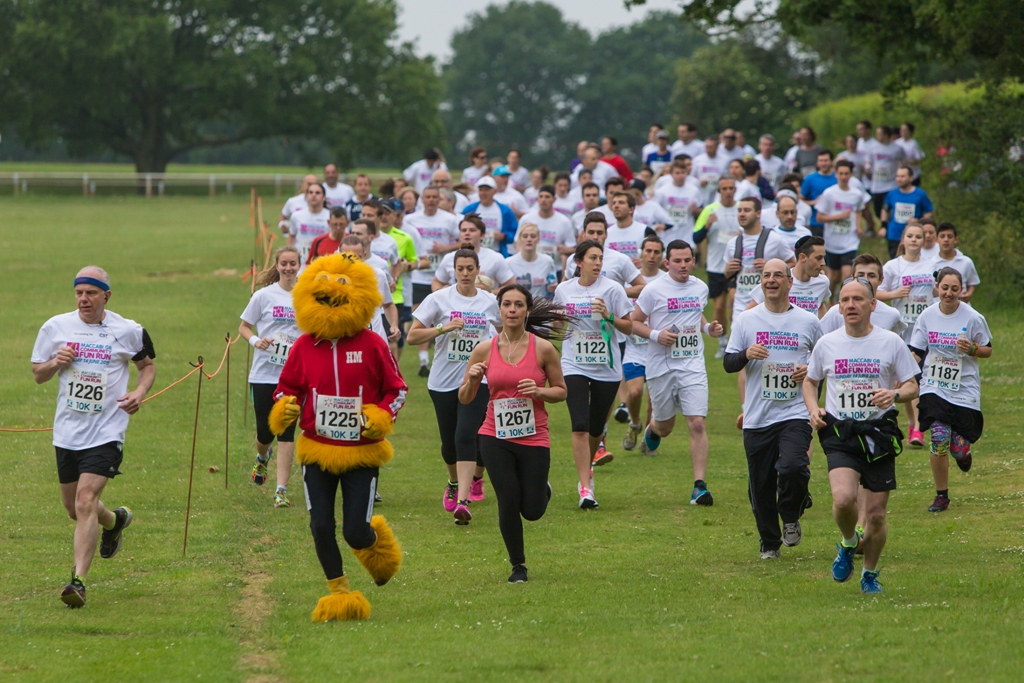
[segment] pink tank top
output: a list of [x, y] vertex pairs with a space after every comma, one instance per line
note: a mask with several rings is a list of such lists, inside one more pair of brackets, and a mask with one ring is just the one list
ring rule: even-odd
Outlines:
[[[520, 379], [533, 379], [540, 388], [547, 384], [547, 378], [537, 361], [535, 336], [530, 333], [527, 351], [522, 360], [515, 366], [510, 365], [499, 352], [497, 335], [492, 340], [492, 346], [486, 376], [490, 397], [486, 417], [479, 433], [496, 437], [494, 410], [494, 400], [508, 398], [524, 398], [517, 390]], [[548, 419], [544, 402], [534, 397], [533, 401], [536, 433], [530, 436], [509, 439], [509, 441], [528, 446], [551, 447], [547, 425]]]

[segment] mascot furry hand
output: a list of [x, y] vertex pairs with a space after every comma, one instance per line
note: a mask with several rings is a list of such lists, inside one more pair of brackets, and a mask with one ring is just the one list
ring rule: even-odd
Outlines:
[[343, 492], [343, 530], [345, 539], [377, 585], [384, 585], [399, 569], [402, 556], [400, 547], [383, 515], [366, 515], [372, 508], [379, 467], [392, 459], [394, 449], [386, 439], [408, 391], [385, 341], [367, 328], [381, 299], [374, 270], [350, 254], [344, 253], [316, 259], [300, 276], [292, 292], [297, 324], [303, 334], [291, 348], [275, 393], [276, 401], [268, 420], [273, 433], [280, 434], [298, 419], [301, 432], [296, 441], [296, 459], [302, 464], [316, 551], [327, 579], [330, 595], [321, 598], [311, 617], [316, 621], [368, 618], [371, 605], [361, 593], [350, 589], [348, 577], [344, 574], [335, 531], [334, 502], [339, 485]]

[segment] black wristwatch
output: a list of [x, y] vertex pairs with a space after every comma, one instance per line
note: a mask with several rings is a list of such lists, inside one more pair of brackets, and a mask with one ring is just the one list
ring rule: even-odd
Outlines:
[[894, 391], [893, 404], [899, 402], [900, 395], [898, 391]]

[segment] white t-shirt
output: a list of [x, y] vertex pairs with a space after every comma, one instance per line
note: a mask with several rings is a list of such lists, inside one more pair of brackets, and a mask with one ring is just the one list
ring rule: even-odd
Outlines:
[[[628, 339], [623, 358], [623, 364], [630, 363], [642, 366], [646, 364], [648, 339], [632, 334]], [[641, 274], [644, 280], [645, 284], [650, 284], [658, 280], [667, 275], [666, 271], [658, 270], [654, 276], [648, 276]], [[636, 304], [636, 299], [631, 299], [632, 304]]]
[[712, 211], [717, 217], [716, 221], [707, 227], [707, 253], [706, 270], [710, 273], [723, 274], [726, 263], [732, 256], [726, 257], [726, 247], [742, 230], [738, 222], [737, 204], [730, 207], [719, 205]]
[[[619, 177], [619, 173], [611, 164], [599, 159], [592, 171], [592, 180], [600, 189], [603, 195], [605, 186], [608, 180], [614, 177]], [[576, 187], [580, 185], [579, 180], [579, 175], [584, 166], [580, 165], [573, 172], [570, 178], [572, 187]]]
[[[745, 179], [736, 184], [736, 191], [734, 197], [735, 201], [738, 202], [742, 199], [747, 198], [755, 198], [763, 202], [763, 197], [760, 188], [755, 184], [746, 179]], [[716, 202], [718, 199], [716, 195]]]
[[921, 259], [937, 261], [941, 250], [939, 245], [936, 242], [931, 248], [922, 246], [921, 251]]
[[484, 237], [482, 244], [484, 248], [494, 249], [498, 246], [493, 237], [492, 232], [502, 232], [502, 216], [499, 202], [495, 201], [489, 206], [484, 206], [482, 203], [477, 205], [475, 211], [483, 221], [485, 225], [487, 233]]
[[899, 166], [905, 160], [905, 153], [902, 147], [895, 143], [883, 144], [876, 142], [866, 153], [866, 164], [873, 175], [870, 182], [870, 192], [874, 194], [885, 193], [897, 187], [895, 176]]
[[432, 168], [425, 159], [420, 159], [412, 164], [403, 171], [403, 176], [407, 182], [411, 183], [417, 192], [421, 194], [424, 188], [431, 184], [434, 173], [439, 170], [448, 170], [447, 164], [438, 160]]
[[863, 181], [864, 179], [864, 166], [866, 158], [864, 154], [858, 151], [854, 152], [844, 151], [836, 155], [836, 160], [846, 160], [851, 162], [854, 166], [853, 173], [853, 177]]
[[[738, 240], [742, 238], [742, 268], [736, 275], [737, 284], [735, 294], [732, 319], [734, 323], [750, 302], [753, 291], [760, 288], [761, 274], [754, 266], [756, 247], [760, 237], [760, 233], [752, 235], [743, 233], [731, 239], [725, 248], [725, 258], [727, 262], [733, 258]], [[765, 243], [763, 257], [766, 261], [775, 258], [787, 261], [793, 258], [794, 252], [778, 235], [775, 231], [768, 231], [768, 237]]]
[[871, 137], [866, 139], [862, 138], [857, 138], [856, 151], [866, 157], [872, 147], [879, 144], [875, 138]]
[[808, 416], [800, 385], [791, 378], [799, 365], [806, 365], [811, 352], [821, 335], [817, 316], [795, 307], [781, 314], [771, 312], [762, 304], [741, 314], [735, 321], [725, 353], [737, 353], [757, 344], [765, 346], [770, 354], [766, 360], [749, 359], [745, 368], [746, 376], [745, 397], [743, 405], [743, 429], [758, 429], [786, 420], [806, 420]]
[[[876, 300], [876, 306], [870, 317], [872, 325], [878, 328], [890, 331], [900, 336], [907, 327], [902, 320], [899, 312], [884, 302]], [[837, 330], [844, 329], [845, 322], [840, 310], [840, 306], [836, 305], [829, 308], [820, 321], [823, 335]]]
[[[632, 259], [618, 252], [606, 248], [603, 252], [603, 259], [601, 275], [625, 287], [630, 286], [641, 272], [633, 263]], [[576, 263], [571, 257], [567, 260], [563, 278], [568, 280], [574, 277], [576, 272]]]
[[303, 208], [295, 211], [291, 216], [289, 223], [289, 234], [294, 236], [296, 248], [300, 250], [300, 264], [305, 265], [312, 242], [315, 238], [330, 231], [329, 221], [330, 217], [330, 210], [325, 208], [315, 215], [307, 208]]
[[512, 187], [511, 184], [502, 192], [495, 192], [494, 197], [494, 201], [505, 205], [517, 210], [522, 214], [530, 210], [530, 204], [521, 192]]
[[474, 166], [466, 167], [463, 171], [461, 177], [461, 183], [467, 184], [474, 188], [478, 180], [484, 176], [488, 170], [488, 166], [486, 164], [478, 168]]
[[[906, 161], [912, 161], [919, 162], [923, 160], [926, 156], [918, 142], [914, 137], [908, 140], [901, 137], [893, 141], [897, 144], [904, 150]], [[912, 165], [915, 179], [920, 177], [922, 168], [919, 164]]]
[[[674, 184], [674, 179], [671, 173], [660, 176], [655, 180], [653, 190], [655, 193], [661, 191], [664, 187]], [[701, 187], [699, 182], [692, 174], [688, 174], [684, 180], [684, 186], [690, 187], [703, 197], [704, 188]]]
[[621, 228], [614, 221], [608, 226], [605, 244], [605, 250], [613, 250], [631, 258], [640, 257], [642, 243], [646, 234], [647, 226], [634, 220], [627, 227]]
[[761, 171], [761, 176], [766, 179], [773, 189], [777, 189], [781, 182], [782, 177], [786, 176], [787, 168], [785, 162], [780, 158], [776, 156], [772, 156], [766, 159], [761, 154], [757, 154], [754, 158], [759, 164]]
[[295, 212], [300, 209], [307, 209], [308, 205], [304, 193], [302, 193], [291, 197], [286, 201], [282, 209], [282, 214], [286, 220], [289, 220]]
[[525, 190], [531, 186], [531, 172], [525, 168], [521, 166], [514, 171], [511, 171], [510, 180], [510, 185], [521, 192], [525, 192]]
[[371, 319], [370, 330], [379, 335], [386, 343], [390, 343], [384, 326], [382, 318], [384, 305], [393, 304], [393, 297], [389, 286], [390, 274], [386, 269], [374, 268], [374, 271], [377, 278], [378, 289], [382, 297], [382, 304], [376, 308]]
[[[583, 231], [583, 223], [587, 214], [591, 212], [585, 209], [582, 209], [572, 216], [574, 230], [579, 237]], [[604, 215], [608, 226], [616, 225], [616, 220], [607, 204], [599, 206], [591, 211], [602, 213]]]
[[909, 342], [912, 327], [921, 313], [935, 301], [934, 291], [935, 283], [934, 278], [935, 262], [921, 258], [915, 262], [907, 261], [903, 255], [887, 262], [883, 266], [883, 280], [878, 289], [882, 291], [891, 292], [906, 286], [911, 287], [909, 296], [891, 300], [889, 304], [899, 312], [903, 321], [907, 326], [902, 335], [905, 340]]
[[672, 229], [674, 222], [669, 214], [661, 205], [654, 201], [645, 201], [644, 204], [635, 207], [633, 216], [636, 221], [647, 226], [653, 227], [660, 224], [666, 226], [666, 231]]
[[731, 151], [723, 145], [719, 145], [717, 153], [717, 156], [725, 156], [730, 163], [733, 160], [742, 160], [747, 153], [747, 151], [743, 148], [735, 145]]
[[665, 209], [672, 221], [672, 228], [663, 232], [662, 239], [665, 244], [675, 239], [681, 239], [693, 246], [693, 229], [695, 216], [693, 215], [691, 207], [695, 206], [699, 208], [703, 203], [703, 193], [691, 184], [685, 182], [681, 187], [671, 182], [656, 190], [653, 201], [646, 204], [656, 203]]
[[838, 419], [850, 419], [863, 420], [874, 419], [893, 409], [880, 410], [871, 403], [873, 389], [892, 389], [917, 375], [919, 368], [908, 348], [898, 335], [876, 326], [865, 337], [850, 337], [844, 328], [822, 336], [812, 351], [807, 374], [814, 381], [826, 380], [826, 411]]
[[71, 450], [84, 450], [112, 442], [123, 443], [129, 419], [128, 413], [120, 409], [117, 399], [128, 393], [129, 363], [143, 348], [143, 327], [107, 309], [103, 323], [92, 325], [83, 322], [77, 310], [50, 318], [40, 329], [32, 351], [31, 363], [43, 363], [55, 358], [59, 349], [68, 346], [76, 347], [76, 359], [57, 373], [58, 386], [52, 440], [54, 446]]
[[[615, 318], [627, 317], [632, 310], [632, 305], [621, 285], [607, 277], [600, 277], [588, 287], [581, 286], [577, 277], [562, 283], [556, 288], [552, 303], [564, 310], [565, 314], [573, 319], [566, 339], [562, 345], [561, 365], [564, 375], [580, 375], [599, 381], [618, 382], [622, 376], [621, 357], [619, 347], [615, 340], [615, 329], [611, 330], [611, 344], [605, 341], [601, 333], [601, 320], [592, 313], [591, 304], [594, 298], [602, 298], [609, 313]], [[615, 366], [609, 367], [609, 358]]]
[[938, 256], [935, 260], [935, 270], [937, 271], [945, 267], [951, 267], [960, 272], [963, 279], [964, 288], [971, 286], [976, 286], [981, 283], [980, 279], [972, 259], [961, 252], [957, 250], [955, 256], [949, 260], [945, 260]]
[[574, 214], [583, 209], [583, 204], [581, 199], [570, 192], [563, 198], [556, 195], [553, 206], [555, 211], [571, 219]]
[[538, 198], [539, 193], [538, 189], [531, 186], [523, 191], [523, 195], [526, 200], [531, 208], [535, 206]]
[[557, 266], [555, 262], [549, 255], [542, 253], [537, 253], [534, 261], [525, 261], [521, 252], [507, 258], [506, 263], [515, 275], [516, 282], [530, 290], [534, 298], [551, 298], [552, 293], [547, 290], [547, 285], [556, 283], [556, 275], [560, 262]]
[[383, 232], [379, 232], [377, 237], [371, 241], [370, 248], [371, 252], [386, 262], [389, 267], [393, 266], [398, 263], [399, 259], [397, 244], [393, 237]]
[[809, 229], [804, 226], [796, 224], [792, 230], [784, 230], [780, 224], [773, 228], [783, 240], [790, 248], [795, 250], [796, 242], [805, 236], [811, 236], [812, 234]]
[[685, 154], [694, 159], [698, 156], [705, 153], [705, 145], [703, 140], [695, 139], [688, 143], [678, 139], [672, 143], [670, 149], [673, 160], [680, 155]]
[[296, 325], [291, 292], [283, 290], [277, 282], [255, 292], [240, 317], [242, 321], [255, 327], [258, 338], [273, 340], [270, 347], [266, 350], [255, 349], [253, 360], [248, 378], [249, 384], [277, 384], [289, 351], [293, 343], [301, 334]]
[[343, 207], [349, 200], [355, 196], [355, 190], [349, 185], [339, 181], [333, 188], [325, 183], [323, 186], [325, 191], [326, 205], [330, 207], [341, 206]]
[[923, 375], [919, 383], [921, 395], [934, 394], [952, 404], [980, 411], [981, 390], [978, 359], [964, 354], [956, 348], [957, 339], [962, 335], [979, 346], [991, 345], [992, 336], [985, 318], [973, 308], [961, 303], [952, 315], [943, 314], [938, 303], [926, 309], [919, 317], [911, 335], [910, 346], [927, 351], [924, 363]]
[[434, 272], [445, 254], [434, 254], [432, 250], [436, 242], [442, 246], [448, 246], [458, 243], [460, 235], [458, 229], [460, 217], [438, 209], [432, 217], [421, 211], [406, 216], [403, 221], [403, 230], [410, 233], [418, 231], [422, 252], [417, 255], [430, 258], [430, 267], [426, 269], [418, 269], [411, 271], [411, 283], [431, 285]]
[[[812, 314], [817, 318], [817, 314], [820, 308], [831, 297], [831, 287], [829, 279], [822, 272], [815, 277], [810, 279], [806, 282], [802, 282], [794, 276], [789, 295], [789, 302], [794, 306]], [[757, 304], [764, 304], [764, 293], [763, 288], [759, 287], [752, 292], [751, 300]]]
[[693, 159], [691, 175], [698, 181], [707, 180], [706, 185], [702, 186], [703, 198], [702, 204], [707, 205], [712, 201], [717, 189], [718, 181], [727, 171], [730, 160], [726, 155], [719, 152], [715, 157], [709, 157], [706, 153], [702, 153]]
[[636, 307], [647, 316], [646, 325], [655, 331], [670, 330], [674, 324], [679, 331], [679, 338], [673, 347], [667, 347], [653, 341], [647, 344], [647, 355], [645, 364], [647, 380], [659, 377], [673, 371], [705, 374], [702, 316], [708, 301], [708, 287], [704, 282], [691, 275], [686, 282], [678, 282], [669, 276], [660, 278], [643, 289], [636, 301]]
[[823, 222], [826, 251], [833, 254], [842, 254], [858, 250], [860, 245], [859, 231], [860, 213], [865, 206], [864, 193], [851, 186], [845, 192], [836, 184], [825, 189], [820, 196], [816, 206], [819, 214], [830, 215], [850, 211], [849, 217], [840, 221]]
[[[514, 278], [514, 274], [507, 264], [505, 259], [497, 252], [482, 246], [477, 253], [480, 267], [480, 273], [490, 278], [496, 288], [509, 280]], [[452, 251], [446, 254], [439, 265], [435, 274], [438, 281], [445, 285], [454, 285], [456, 281], [454, 270], [454, 256], [456, 252]]]
[[[563, 260], [556, 248], [560, 246], [573, 247], [577, 244], [574, 228], [570, 219], [555, 211], [552, 216], [545, 218], [540, 216], [539, 212], [535, 210], [524, 215], [519, 222], [520, 228], [527, 223], [532, 223], [538, 227], [540, 238], [537, 247], [538, 252], [545, 254], [556, 260], [559, 269]], [[520, 237], [517, 231], [516, 240]]]
[[460, 318], [465, 322], [464, 330], [450, 332], [440, 335], [435, 341], [435, 353], [428, 380], [428, 389], [435, 391], [456, 391], [462, 382], [470, 353], [477, 344], [489, 340], [494, 336], [495, 328], [501, 325], [496, 296], [476, 289], [474, 297], [466, 297], [459, 293], [456, 287], [449, 287], [429, 294], [413, 314], [414, 318], [428, 328]]

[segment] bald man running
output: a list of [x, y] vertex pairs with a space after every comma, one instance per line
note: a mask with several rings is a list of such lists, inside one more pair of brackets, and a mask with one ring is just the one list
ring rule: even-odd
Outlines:
[[[40, 385], [57, 376], [59, 384], [53, 435], [62, 500], [69, 517], [75, 521], [73, 579], [62, 589], [61, 600], [72, 609], [85, 606], [85, 580], [94, 556], [100, 527], [103, 531], [100, 547], [101, 558], [111, 558], [122, 548], [122, 531], [132, 523], [132, 511], [124, 506], [111, 511], [99, 500], [106, 483], [121, 473], [122, 449], [129, 417], [138, 411], [155, 378], [154, 350], [148, 334], [140, 325], [105, 308], [112, 294], [108, 274], [96, 265], [81, 269], [73, 281], [77, 310], [50, 318], [40, 329], [31, 356], [34, 379]], [[136, 390], [128, 392], [129, 361], [139, 370]]]

